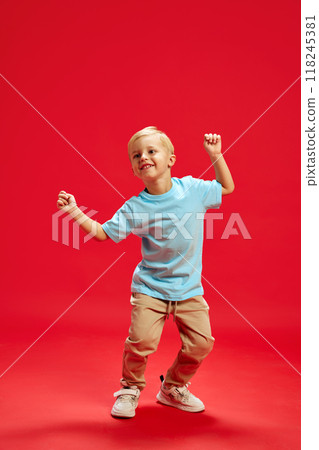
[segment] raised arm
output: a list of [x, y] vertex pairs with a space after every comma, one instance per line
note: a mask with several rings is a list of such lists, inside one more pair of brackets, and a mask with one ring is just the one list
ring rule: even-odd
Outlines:
[[227, 195], [233, 192], [235, 187], [230, 171], [222, 154], [221, 149], [221, 136], [216, 134], [204, 134], [204, 147], [210, 157], [212, 164], [213, 162], [216, 178], [216, 179], [222, 186], [222, 195]]
[[109, 238], [109, 237], [104, 231], [100, 223], [91, 219], [84, 213], [79, 209], [76, 203], [74, 196], [65, 192], [66, 191], [61, 191], [58, 195], [57, 207], [62, 210], [69, 213], [71, 216], [85, 232], [93, 235], [94, 239], [99, 241], [103, 241]]

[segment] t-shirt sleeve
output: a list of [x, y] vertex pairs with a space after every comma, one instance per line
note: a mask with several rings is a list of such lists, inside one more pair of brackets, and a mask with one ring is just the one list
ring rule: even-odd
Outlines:
[[114, 215], [111, 219], [102, 224], [102, 228], [106, 233], [113, 241], [117, 243], [121, 241], [127, 237], [131, 233], [132, 229], [132, 213], [127, 201]]
[[222, 202], [222, 187], [220, 183], [216, 180], [204, 180], [193, 178], [194, 183], [197, 191], [202, 201], [203, 205], [205, 209], [218, 209]]

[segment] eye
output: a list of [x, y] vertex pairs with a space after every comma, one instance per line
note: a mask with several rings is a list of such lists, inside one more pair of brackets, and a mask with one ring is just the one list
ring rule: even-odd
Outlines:
[[132, 157], [135, 158], [139, 156], [139, 154], [136, 154]]
[[150, 153], [154, 153], [156, 151], [151, 149], [149, 152]]

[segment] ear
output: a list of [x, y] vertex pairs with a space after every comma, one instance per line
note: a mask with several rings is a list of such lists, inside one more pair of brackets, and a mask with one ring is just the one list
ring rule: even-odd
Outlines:
[[168, 167], [172, 167], [175, 164], [176, 160], [176, 156], [175, 154], [171, 154], [169, 160]]

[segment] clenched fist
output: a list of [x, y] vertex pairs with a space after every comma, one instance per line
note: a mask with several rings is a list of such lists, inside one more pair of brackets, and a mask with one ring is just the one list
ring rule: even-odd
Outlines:
[[216, 134], [210, 134], [205, 134], [204, 137], [204, 147], [207, 152], [212, 160], [217, 160], [222, 153], [221, 152], [221, 136]]
[[76, 206], [77, 206], [76, 201], [73, 195], [65, 192], [66, 191], [60, 191], [60, 192], [58, 195], [57, 205], [58, 209], [60, 209], [67, 212], [68, 211]]

